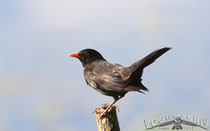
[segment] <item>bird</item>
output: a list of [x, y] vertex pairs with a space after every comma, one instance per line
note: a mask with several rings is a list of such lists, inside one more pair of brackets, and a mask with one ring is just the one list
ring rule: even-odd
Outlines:
[[170, 129], [175, 130], [179, 130], [183, 129], [182, 125], [180, 124], [192, 126], [196, 126], [202, 128], [206, 130], [208, 130], [208, 129], [200, 125], [196, 124], [196, 123], [181, 119], [180, 117], [176, 117], [175, 119], [167, 122], [161, 123], [157, 125], [150, 128], [145, 129], [148, 130], [158, 127], [160, 127], [170, 125], [174, 124], [172, 125], [174, 126]]
[[119, 64], [113, 64], [107, 61], [99, 52], [94, 49], [89, 48], [85, 49], [82, 50], [77, 53], [73, 53], [68, 55], [71, 57], [78, 58], [82, 64], [84, 71], [84, 77], [87, 84], [88, 85], [97, 91], [104, 95], [113, 97], [114, 101], [107, 107], [105, 111], [100, 114], [99, 118], [102, 118], [104, 114], [106, 114], [111, 107], [119, 100], [124, 97], [127, 92], [132, 91], [136, 91], [142, 93], [146, 93], [143, 91], [149, 91], [149, 89], [145, 87], [142, 83], [142, 79], [143, 69], [154, 62], [156, 59], [166, 52], [172, 48], [169, 47], [163, 47], [165, 48], [158, 49], [154, 51], [142, 59], [134, 63], [127, 67], [123, 66]]

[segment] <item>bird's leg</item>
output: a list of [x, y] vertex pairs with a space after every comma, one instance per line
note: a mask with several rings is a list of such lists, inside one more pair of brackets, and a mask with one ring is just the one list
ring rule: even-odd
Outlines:
[[105, 111], [101, 113], [99, 119], [103, 117], [102, 116], [108, 112], [108, 111], [112, 106], [112, 105], [116, 103], [118, 99], [114, 99], [114, 101], [107, 107]]
[[119, 97], [121, 98], [117, 97], [115, 97], [113, 102], [109, 105], [103, 113], [101, 113], [99, 119], [103, 117], [102, 116], [108, 112], [108, 111], [112, 106], [114, 104], [120, 99], [124, 96]]

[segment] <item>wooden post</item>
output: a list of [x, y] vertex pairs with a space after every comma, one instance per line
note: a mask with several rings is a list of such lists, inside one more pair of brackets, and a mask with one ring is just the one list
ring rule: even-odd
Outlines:
[[108, 112], [100, 119], [99, 118], [100, 114], [110, 105], [108, 104], [103, 104], [101, 107], [97, 108], [95, 108], [94, 113], [94, 114], [96, 118], [97, 125], [98, 131], [120, 131], [120, 129], [117, 117], [116, 110], [116, 106], [114, 105], [110, 108]]

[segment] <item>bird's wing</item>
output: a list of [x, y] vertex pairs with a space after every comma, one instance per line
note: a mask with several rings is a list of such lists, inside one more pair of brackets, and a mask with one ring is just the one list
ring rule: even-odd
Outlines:
[[127, 85], [126, 81], [124, 81], [119, 73], [117, 72], [112, 71], [111, 73], [110, 71], [108, 72], [106, 71], [98, 73], [97, 71], [97, 73], [94, 71], [86, 71], [85, 76], [85, 78], [87, 82], [91, 87], [96, 88], [100, 88], [104, 90], [119, 92], [127, 92], [124, 90], [127, 86]]
[[206, 130], [208, 130], [208, 129], [195, 123], [188, 121], [184, 120], [183, 119], [181, 124], [193, 126], [196, 126], [202, 128]]
[[152, 129], [156, 127], [160, 127], [169, 125], [174, 124], [174, 120], [170, 120], [172, 121], [165, 122], [152, 127], [145, 129], [148, 130]]

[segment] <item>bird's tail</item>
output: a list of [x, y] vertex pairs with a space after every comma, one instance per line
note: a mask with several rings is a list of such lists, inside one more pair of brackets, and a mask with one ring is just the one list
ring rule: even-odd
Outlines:
[[129, 67], [130, 69], [134, 71], [139, 69], [143, 69], [144, 68], [152, 63], [163, 54], [172, 48], [166, 47], [164, 48], [162, 48], [154, 51], [142, 59], [136, 62]]
[[[166, 48], [164, 48], [157, 50], [154, 51], [142, 59], [136, 62], [127, 68], [127, 71], [123, 72], [129, 81], [129, 85], [133, 88], [128, 90], [133, 90], [141, 92], [141, 90], [145, 91], [149, 91], [148, 90], [141, 82], [142, 80], [141, 78], [143, 71], [144, 68], [152, 63], [163, 54], [172, 48], [164, 47]], [[125, 74], [128, 73], [130, 74]]]
[[146, 91], [149, 92], [149, 89], [144, 86], [141, 82], [137, 82], [139, 83], [137, 85], [133, 85], [133, 87], [131, 83], [130, 86], [124, 89], [124, 90], [129, 91], [137, 91], [141, 93], [146, 94], [142, 91]]
[[135, 79], [141, 80], [141, 78], [143, 71], [144, 68], [152, 63], [163, 54], [172, 48], [164, 47], [166, 48], [164, 48], [157, 50], [154, 51], [142, 59], [136, 62], [129, 67], [127, 68], [129, 69], [131, 73], [129, 77], [132, 79], [133, 79], [137, 80]]

